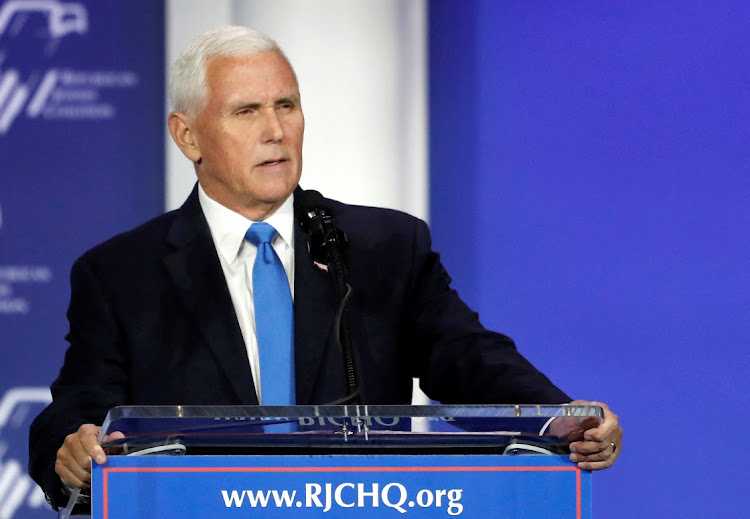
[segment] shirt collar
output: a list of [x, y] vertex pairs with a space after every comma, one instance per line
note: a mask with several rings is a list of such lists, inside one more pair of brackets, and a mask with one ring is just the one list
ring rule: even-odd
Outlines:
[[[199, 183], [198, 188], [199, 201], [207, 221], [217, 250], [228, 264], [232, 264], [240, 253], [245, 242], [244, 237], [250, 225], [255, 222], [227, 208], [209, 197]], [[277, 230], [278, 235], [274, 240], [275, 245], [280, 238], [290, 249], [294, 250], [293, 239], [294, 215], [293, 204], [294, 196], [292, 193], [280, 208], [265, 220]]]

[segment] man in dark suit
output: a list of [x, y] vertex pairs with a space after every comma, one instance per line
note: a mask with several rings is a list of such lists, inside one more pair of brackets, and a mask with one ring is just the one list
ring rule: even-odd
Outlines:
[[[345, 369], [332, 327], [338, 304], [328, 267], [311, 257], [308, 235], [300, 228], [294, 207], [305, 195], [298, 186], [301, 173], [304, 121], [297, 81], [289, 62], [273, 41], [254, 31], [238, 27], [218, 29], [200, 36], [181, 54], [170, 75], [170, 95], [175, 111], [169, 115], [169, 130], [176, 144], [194, 164], [199, 183], [183, 206], [86, 252], [72, 267], [69, 346], [59, 377], [52, 385], [53, 402], [35, 421], [31, 429], [30, 472], [56, 506], [64, 503], [63, 482], [70, 487], [89, 486], [91, 460], [107, 461], [95, 438], [107, 410], [118, 405], [157, 404], [259, 404], [263, 398], [251, 283], [255, 246], [242, 239], [252, 222], [268, 222], [278, 231], [273, 244], [294, 294], [294, 401], [299, 404], [334, 402], [347, 395]], [[449, 285], [450, 280], [432, 249], [426, 224], [398, 211], [351, 206], [328, 200], [322, 203], [348, 237], [347, 267], [353, 292], [348, 316], [359, 369], [362, 404], [404, 404], [410, 401], [412, 377], [419, 377], [422, 388], [431, 398], [446, 403], [563, 403], [572, 400], [519, 354], [510, 338], [485, 330]], [[572, 447], [573, 459], [589, 470], [610, 466], [617, 456], [622, 434], [616, 417], [605, 405], [605, 422]]]

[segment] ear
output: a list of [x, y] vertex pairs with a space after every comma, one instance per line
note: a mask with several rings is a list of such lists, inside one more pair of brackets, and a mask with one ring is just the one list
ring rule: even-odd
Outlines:
[[201, 154], [199, 145], [195, 131], [195, 120], [180, 112], [171, 112], [168, 117], [168, 125], [169, 131], [174, 141], [188, 159], [195, 163], [199, 162], [201, 158]]

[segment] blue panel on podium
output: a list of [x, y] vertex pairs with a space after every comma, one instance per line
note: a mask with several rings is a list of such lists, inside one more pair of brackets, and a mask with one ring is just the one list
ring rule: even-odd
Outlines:
[[93, 467], [93, 519], [120, 519], [204, 517], [261, 517], [265, 518], [348, 517], [353, 513], [362, 518], [457, 516], [471, 518], [542, 518], [591, 518], [591, 473], [580, 470], [564, 456], [430, 455], [303, 455], [260, 456], [110, 456], [107, 465]]

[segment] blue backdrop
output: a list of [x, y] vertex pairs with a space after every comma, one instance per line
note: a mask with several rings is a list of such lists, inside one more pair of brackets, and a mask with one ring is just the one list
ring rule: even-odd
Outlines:
[[37, 391], [10, 391], [22, 387], [47, 387], [57, 374], [66, 345], [63, 338], [67, 330], [64, 310], [69, 300], [68, 273], [75, 258], [93, 245], [163, 211], [164, 11], [162, 3], [149, 0], [59, 2], [51, 0], [42, 2], [0, 1], [0, 192], [0, 422], [0, 517], [39, 517], [39, 496], [34, 494], [25, 473], [28, 425], [45, 400]]
[[750, 117], [749, 3], [740, 1], [626, 2], [544, 2], [475, 0], [475, 2], [430, 2], [431, 221], [435, 240], [461, 294], [478, 309], [486, 325], [514, 336], [521, 350], [574, 397], [607, 401], [620, 416], [625, 432], [623, 453], [616, 468], [594, 476], [595, 517], [740, 517], [746, 515], [743, 436], [747, 427], [750, 318], [750, 149], [747, 142]]

